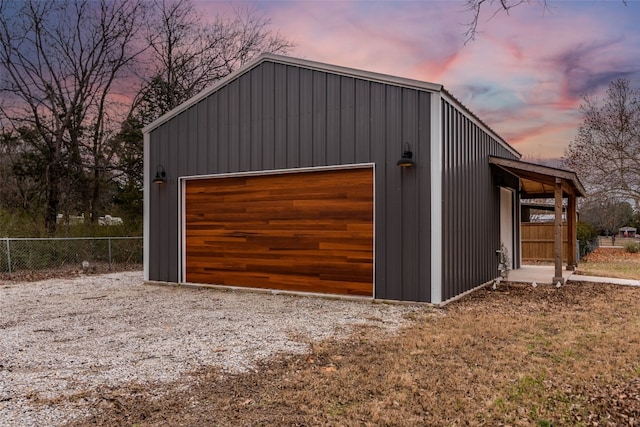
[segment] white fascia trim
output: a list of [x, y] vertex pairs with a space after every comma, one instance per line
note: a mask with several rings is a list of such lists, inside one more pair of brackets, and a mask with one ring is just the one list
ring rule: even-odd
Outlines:
[[196, 95], [162, 116], [143, 128], [143, 133], [148, 133], [175, 116], [186, 110], [227, 84], [231, 81], [246, 73], [258, 65], [264, 62], [271, 62], [303, 68], [320, 71], [387, 84], [432, 92], [433, 91], [438, 92], [442, 90], [442, 85], [416, 80], [361, 70], [318, 62], [274, 54], [264, 53], [213, 85], [205, 89]]
[[430, 168], [431, 190], [431, 204], [430, 208], [431, 212], [431, 303], [439, 305], [442, 301], [442, 175], [443, 171], [442, 162], [442, 148], [441, 93], [433, 93], [431, 96], [431, 140], [430, 149], [431, 163]]
[[520, 159], [523, 155], [515, 149], [499, 135], [483, 122], [469, 109], [453, 96], [443, 89], [441, 93], [443, 98], [448, 102], [456, 107], [477, 126], [486, 132], [512, 154]]
[[150, 135], [146, 132], [143, 136], [143, 258], [144, 280], [149, 281], [149, 268], [150, 262], [149, 258], [150, 248], [150, 220], [149, 216], [150, 212], [150, 202], [149, 198], [150, 194], [150, 175], [151, 171], [150, 158]]
[[315, 70], [327, 72], [344, 76], [368, 80], [370, 81], [426, 91], [434, 91], [438, 92], [442, 89], [442, 85], [434, 83], [368, 71], [314, 61], [267, 53], [260, 56], [265, 60], [269, 60], [277, 63]]
[[249, 62], [236, 71], [223, 78], [213, 85], [204, 89], [200, 92], [152, 122], [142, 129], [143, 134], [149, 133], [170, 119], [178, 115], [189, 108], [238, 77], [247, 72], [264, 60], [264, 55], [260, 55], [260, 56]]
[[335, 165], [325, 166], [318, 166], [295, 168], [262, 170], [213, 174], [200, 175], [184, 176], [179, 179], [184, 180], [192, 180], [218, 178], [249, 176], [258, 176], [273, 175], [293, 173], [299, 173], [316, 171], [331, 170], [357, 169], [360, 168], [371, 168], [375, 167], [375, 163], [358, 163], [356, 164]]

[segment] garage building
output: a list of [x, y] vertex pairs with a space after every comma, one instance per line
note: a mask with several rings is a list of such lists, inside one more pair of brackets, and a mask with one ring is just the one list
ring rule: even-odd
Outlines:
[[509, 249], [514, 268], [520, 266], [519, 207], [520, 180], [514, 170], [495, 166], [503, 159], [518, 162], [521, 155], [444, 89], [441, 85], [276, 55], [265, 54], [144, 128], [145, 194], [145, 280], [152, 282], [186, 283], [361, 296], [379, 299], [441, 303], [494, 279], [498, 275], [496, 250], [503, 244]]

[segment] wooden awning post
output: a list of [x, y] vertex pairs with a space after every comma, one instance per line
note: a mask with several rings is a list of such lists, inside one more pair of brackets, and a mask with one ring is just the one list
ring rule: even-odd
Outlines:
[[572, 194], [568, 194], [567, 217], [567, 226], [568, 250], [567, 265], [566, 269], [572, 271], [576, 270], [577, 264], [577, 217], [576, 196]]
[[561, 178], [555, 177], [555, 187], [554, 191], [555, 201], [554, 235], [554, 255], [555, 271], [553, 279], [553, 284], [559, 283], [564, 285], [564, 280], [562, 274], [562, 203], [563, 199], [562, 182]]

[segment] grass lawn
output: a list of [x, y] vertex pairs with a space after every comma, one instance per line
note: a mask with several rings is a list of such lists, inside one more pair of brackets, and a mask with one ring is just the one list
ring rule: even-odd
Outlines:
[[628, 253], [622, 248], [616, 248], [599, 247], [595, 251], [588, 255], [579, 262], [577, 273], [587, 275], [640, 280], [640, 253]]
[[285, 355], [265, 363], [254, 372], [236, 375], [224, 375], [213, 369], [204, 367], [172, 384], [101, 388], [97, 396], [85, 396], [105, 403], [94, 417], [80, 421], [77, 425], [195, 426], [206, 425], [237, 426], [548, 426], [603, 426], [640, 425], [640, 288], [574, 282], [558, 289], [552, 286], [502, 285], [495, 291], [485, 288], [443, 308], [426, 307], [415, 315], [412, 324], [393, 336], [386, 336], [374, 327], [357, 329], [349, 340], [329, 340], [314, 344], [311, 354], [299, 356]]

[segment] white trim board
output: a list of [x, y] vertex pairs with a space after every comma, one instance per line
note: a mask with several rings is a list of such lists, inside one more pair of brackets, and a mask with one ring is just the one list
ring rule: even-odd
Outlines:
[[438, 94], [433, 94], [431, 98], [431, 127], [430, 146], [431, 150], [430, 154], [431, 162], [430, 166], [431, 194], [430, 207], [431, 219], [431, 303], [438, 304], [442, 301], [442, 200], [442, 177], [443, 173], [442, 158], [442, 149], [441, 96]]
[[151, 172], [150, 159], [150, 138], [149, 134], [144, 134], [143, 139], [143, 268], [144, 280], [149, 280], [149, 273], [150, 261], [149, 257], [150, 251], [150, 199], [150, 176]]

